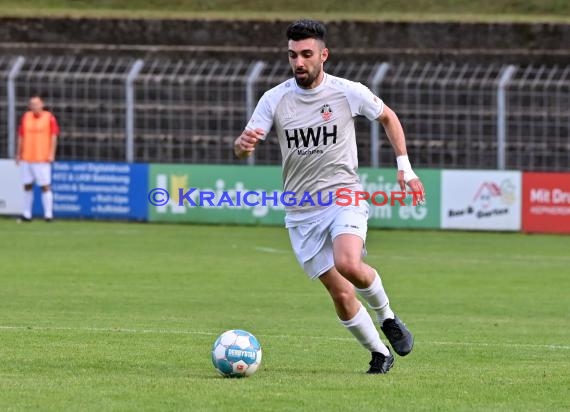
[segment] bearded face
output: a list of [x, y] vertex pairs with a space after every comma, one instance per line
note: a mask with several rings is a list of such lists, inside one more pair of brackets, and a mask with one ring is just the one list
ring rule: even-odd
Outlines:
[[323, 65], [328, 56], [328, 50], [321, 41], [310, 38], [297, 41], [290, 40], [288, 53], [289, 55], [289, 60], [296, 82], [300, 87], [308, 89], [315, 87], [319, 83], [323, 70]]

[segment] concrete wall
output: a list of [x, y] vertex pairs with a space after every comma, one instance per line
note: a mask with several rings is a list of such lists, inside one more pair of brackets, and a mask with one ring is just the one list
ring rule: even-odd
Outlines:
[[[285, 57], [285, 29], [289, 22], [277, 21], [156, 20], [145, 20], [42, 18], [1, 18], [0, 23], [0, 52], [11, 54], [64, 53], [68, 52], [112, 54], [188, 56], [259, 58], [272, 60]], [[495, 62], [499, 63], [570, 64], [570, 24], [476, 23], [428, 23], [335, 21], [327, 24], [332, 57], [394, 61], [410, 60]]]

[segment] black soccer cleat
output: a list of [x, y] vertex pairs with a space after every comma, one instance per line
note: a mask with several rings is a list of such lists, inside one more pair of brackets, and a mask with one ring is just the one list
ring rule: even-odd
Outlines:
[[367, 372], [369, 374], [386, 374], [392, 367], [394, 363], [394, 357], [390, 352], [390, 355], [386, 356], [381, 353], [377, 352], [372, 352], [372, 358], [369, 364], [371, 366]]
[[32, 222], [32, 219], [30, 218], [24, 217], [26, 216], [21, 215], [18, 220], [21, 222], [28, 223]]
[[387, 319], [382, 323], [381, 329], [396, 353], [401, 356], [405, 356], [412, 351], [414, 340], [413, 336], [404, 323], [395, 315], [395, 319]]

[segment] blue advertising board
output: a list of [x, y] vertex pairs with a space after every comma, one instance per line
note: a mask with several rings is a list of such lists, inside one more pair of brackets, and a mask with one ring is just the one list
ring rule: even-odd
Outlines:
[[[85, 162], [57, 162], [52, 165], [52, 184], [54, 211], [54, 218], [61, 218], [69, 217], [78, 218], [147, 220], [148, 214], [148, 204], [146, 200], [146, 194], [148, 186], [148, 164]], [[34, 215], [39, 217], [43, 215], [41, 208], [40, 193], [36, 192], [34, 207]]]

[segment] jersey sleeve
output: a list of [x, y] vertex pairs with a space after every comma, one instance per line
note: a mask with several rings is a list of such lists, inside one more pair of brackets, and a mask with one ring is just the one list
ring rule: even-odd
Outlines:
[[263, 129], [266, 137], [273, 125], [274, 111], [273, 105], [271, 103], [268, 93], [265, 93], [258, 102], [258, 103], [249, 121], [246, 126], [246, 130]]
[[57, 120], [54, 115], [52, 115], [50, 120], [50, 124], [51, 134], [54, 135], [59, 135], [60, 131], [60, 129]]
[[384, 107], [384, 103], [379, 97], [375, 96], [369, 88], [360, 83], [354, 83], [353, 85], [347, 93], [347, 96], [352, 113], [353, 116], [363, 115], [371, 121], [378, 118], [383, 113]]

